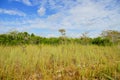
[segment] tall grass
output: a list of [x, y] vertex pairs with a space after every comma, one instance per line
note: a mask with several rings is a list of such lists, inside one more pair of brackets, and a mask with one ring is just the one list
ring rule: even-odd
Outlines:
[[51, 45], [27, 45], [24, 49], [20, 46], [0, 46], [0, 80], [119, 80], [120, 78], [120, 48], [117, 46], [103, 46], [87, 45], [69, 44], [67, 45], [59, 45], [55, 46]]

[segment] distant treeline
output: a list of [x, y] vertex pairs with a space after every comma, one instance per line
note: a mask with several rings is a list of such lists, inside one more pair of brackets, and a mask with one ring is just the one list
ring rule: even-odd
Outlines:
[[105, 46], [106, 45], [119, 44], [120, 42], [120, 32], [118, 31], [110, 30], [106, 30], [108, 31], [103, 31], [101, 34], [101, 36], [95, 38], [91, 38], [89, 37], [85, 34], [79, 38], [68, 38], [64, 36], [60, 36], [59, 38], [53, 37], [49, 38], [37, 36], [32, 33], [32, 34], [27, 33], [29, 32], [22, 32], [14, 31], [4, 34], [0, 34], [0, 44], [3, 45], [16, 45], [31, 44], [48, 44], [52, 45], [65, 44], [74, 43], [86, 45], [94, 44], [97, 45], [101, 45]]

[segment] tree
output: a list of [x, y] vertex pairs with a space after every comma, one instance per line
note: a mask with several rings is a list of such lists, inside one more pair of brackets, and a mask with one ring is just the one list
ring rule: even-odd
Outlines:
[[65, 35], [66, 35], [65, 31], [66, 33], [65, 29], [59, 29], [59, 33], [60, 32], [62, 36], [61, 35], [62, 44], [66, 43], [65, 42]]
[[107, 45], [111, 45], [111, 43], [109, 39], [105, 38], [104, 39], [101, 37], [96, 37], [98, 38], [94, 38], [92, 41], [92, 44], [100, 45], [104, 46]]
[[18, 31], [14, 30], [16, 31], [12, 31], [7, 34], [13, 37], [13, 38], [17, 38]]
[[120, 42], [120, 32], [115, 30], [105, 30], [107, 31], [103, 31], [101, 35], [102, 35], [102, 38], [106, 38], [109, 39], [112, 43], [116, 43]]
[[34, 32], [33, 34], [32, 32], [31, 37], [35, 37]]
[[81, 44], [82, 44], [86, 45], [91, 43], [91, 38], [88, 37], [88, 32], [84, 32], [86, 33], [82, 33], [82, 35], [80, 39], [81, 39]]
[[66, 33], [65, 29], [59, 29], [60, 34], [61, 32], [62, 37], [65, 37], [66, 34], [65, 31]]

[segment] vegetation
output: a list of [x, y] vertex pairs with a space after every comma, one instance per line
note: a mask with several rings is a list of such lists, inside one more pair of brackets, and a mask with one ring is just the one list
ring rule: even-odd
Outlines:
[[101, 35], [102, 35], [102, 37], [107, 39], [111, 41], [113, 43], [119, 43], [120, 41], [120, 32], [118, 31], [110, 30], [106, 30], [108, 31], [103, 31]]
[[120, 78], [120, 47], [116, 46], [103, 46], [89, 45], [69, 44], [67, 45], [56, 45], [58, 46], [52, 45], [26, 45], [26, 47], [24, 49], [20, 46], [0, 46], [0, 80], [119, 80]]
[[[101, 35], [101, 36], [94, 38], [89, 38], [85, 32], [81, 38], [67, 38], [65, 35], [66, 30], [62, 29], [58, 31], [62, 32], [61, 33], [61, 37], [57, 38], [48, 38], [37, 36], [32, 33], [33, 34], [30, 34], [26, 32], [19, 32], [15, 31], [0, 35], [0, 80], [119, 80], [120, 78], [120, 44], [119, 46], [120, 40], [120, 36], [118, 31], [103, 31]], [[111, 38], [111, 33], [112, 35], [116, 37], [112, 38], [114, 37]]]
[[79, 38], [67, 38], [65, 34], [67, 33], [65, 33], [66, 31], [64, 29], [60, 29], [59, 32], [60, 32], [62, 36], [61, 36], [58, 38], [53, 37], [49, 38], [42, 37], [34, 35], [33, 33], [31, 34], [30, 34], [26, 32], [18, 32], [16, 31], [10, 32], [6, 34], [0, 34], [0, 44], [3, 45], [15, 45], [30, 44], [51, 44], [55, 45], [63, 43], [76, 43], [86, 45], [90, 44], [101, 45], [105, 46], [106, 45], [119, 44], [120, 42], [120, 32], [118, 31], [111, 31], [113, 30], [104, 31], [100, 34], [102, 35], [96, 38], [91, 38], [87, 36], [87, 33], [83, 33], [83, 35]]
[[106, 38], [96, 37], [98, 38], [94, 38], [92, 41], [92, 44], [103, 45], [101, 46], [110, 45], [113, 43], [111, 42], [110, 41], [110, 40]]

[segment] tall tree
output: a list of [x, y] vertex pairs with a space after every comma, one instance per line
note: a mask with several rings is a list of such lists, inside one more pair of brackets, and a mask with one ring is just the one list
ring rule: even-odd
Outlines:
[[65, 29], [59, 29], [59, 33], [60, 32], [62, 36], [61, 35], [62, 40], [62, 44], [65, 43], [65, 36], [66, 34], [65, 31], [66, 33]]
[[82, 35], [80, 39], [81, 39], [81, 44], [87, 45], [85, 44], [90, 44], [91, 40], [92, 39], [88, 37], [88, 32], [84, 32], [83, 34], [82, 32]]
[[66, 32], [65, 29], [59, 29], [59, 31], [63, 37], [67, 34], [64, 32]]
[[103, 38], [106, 38], [110, 40], [111, 42], [116, 43], [120, 42], [120, 32], [115, 30], [105, 30], [107, 31], [103, 31], [101, 35], [102, 35]]

